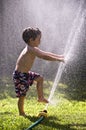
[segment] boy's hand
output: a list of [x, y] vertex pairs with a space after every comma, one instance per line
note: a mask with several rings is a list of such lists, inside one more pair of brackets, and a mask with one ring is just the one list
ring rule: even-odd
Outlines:
[[64, 56], [61, 56], [61, 61], [64, 62], [65, 62], [65, 60]]
[[65, 61], [64, 57], [62, 60], [63, 64]]
[[64, 58], [61, 58], [61, 62], [65, 63], [63, 62], [65, 62]]

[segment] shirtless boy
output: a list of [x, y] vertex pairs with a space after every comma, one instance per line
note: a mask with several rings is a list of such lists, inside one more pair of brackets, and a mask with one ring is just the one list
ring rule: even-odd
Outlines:
[[22, 37], [24, 41], [26, 44], [26, 46], [20, 54], [18, 58], [16, 63], [15, 70], [13, 73], [13, 80], [14, 80], [16, 96], [18, 97], [18, 105], [19, 115], [25, 116], [24, 107], [24, 101], [26, 94], [27, 90], [28, 92], [29, 86], [31, 86], [35, 80], [37, 82], [36, 86], [37, 88], [38, 100], [39, 102], [43, 102], [48, 103], [48, 100], [44, 98], [43, 91], [43, 78], [40, 74], [30, 71], [34, 62], [35, 58], [37, 57], [45, 60], [52, 61], [59, 61], [64, 62], [64, 57], [62, 55], [58, 55], [53, 53], [43, 51], [38, 48], [39, 44], [40, 44], [41, 36], [41, 31], [37, 28], [33, 28], [29, 27], [23, 31]]

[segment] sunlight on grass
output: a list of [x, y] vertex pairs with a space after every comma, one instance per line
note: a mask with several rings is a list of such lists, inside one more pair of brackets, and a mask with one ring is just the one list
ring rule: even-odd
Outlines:
[[[57, 90], [55, 92], [51, 102], [50, 103], [48, 107], [48, 117], [43, 120], [40, 124], [33, 129], [34, 130], [86, 130], [86, 103], [85, 101], [69, 100], [64, 96], [65, 94], [65, 89], [66, 89], [69, 87], [60, 83]], [[36, 121], [39, 119], [38, 116], [38, 115], [40, 111], [44, 110], [45, 106], [45, 104], [37, 102], [37, 97], [36, 88], [35, 86], [31, 87], [27, 95], [25, 102], [25, 106], [24, 106], [26, 114], [29, 116], [26, 118], [23, 117], [18, 115], [17, 102], [18, 99], [17, 98], [13, 98], [15, 94], [11, 92], [13, 88], [12, 89], [9, 85], [9, 92], [4, 90], [5, 96], [4, 98], [2, 94], [2, 96], [0, 100], [0, 130], [25, 130]], [[52, 82], [45, 82], [44, 85], [44, 91], [45, 97], [49, 98], [48, 97], [52, 86]], [[12, 97], [10, 97], [10, 93], [13, 95]], [[58, 91], [59, 87], [61, 91], [60, 92]], [[62, 94], [61, 92], [62, 90]]]
[[[86, 103], [84, 102], [71, 101], [71, 102], [66, 99], [61, 99], [57, 106], [48, 105], [48, 117], [39, 125], [34, 128], [34, 130], [68, 130], [85, 130], [86, 128]], [[7, 99], [5, 99], [1, 100], [0, 107], [0, 130], [24, 130], [32, 124], [38, 119], [37, 116], [39, 113], [39, 111], [43, 110], [45, 106], [45, 104], [38, 103], [36, 99], [35, 98], [29, 99], [31, 100], [26, 99], [25, 104], [25, 110], [28, 115], [28, 118], [23, 118], [25, 117], [18, 116], [18, 112], [16, 102], [17, 104], [17, 99], [9, 98]]]

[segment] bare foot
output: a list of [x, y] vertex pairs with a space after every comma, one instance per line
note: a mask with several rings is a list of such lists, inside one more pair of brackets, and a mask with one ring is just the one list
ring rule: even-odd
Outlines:
[[18, 114], [21, 116], [26, 117], [28, 116], [24, 113]]
[[50, 103], [49, 102], [47, 99], [43, 98], [42, 99], [38, 99], [38, 102]]

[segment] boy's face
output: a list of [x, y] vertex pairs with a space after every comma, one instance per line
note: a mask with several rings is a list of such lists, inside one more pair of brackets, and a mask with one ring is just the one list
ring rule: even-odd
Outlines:
[[38, 35], [36, 39], [34, 41], [31, 37], [29, 45], [33, 46], [34, 47], [38, 47], [39, 43], [40, 45], [41, 35]]

